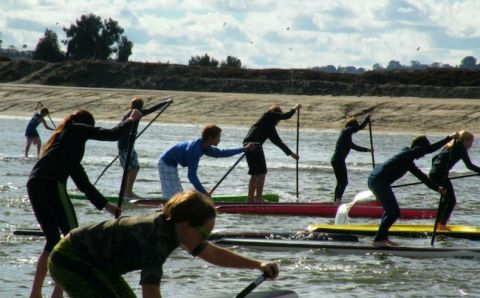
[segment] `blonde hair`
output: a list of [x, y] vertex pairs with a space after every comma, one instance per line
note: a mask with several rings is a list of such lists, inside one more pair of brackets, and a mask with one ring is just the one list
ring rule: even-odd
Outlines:
[[163, 214], [166, 219], [175, 223], [188, 222], [191, 226], [198, 227], [204, 225], [208, 220], [216, 217], [216, 209], [212, 200], [204, 194], [194, 190], [187, 191], [178, 193], [168, 200], [163, 209]]
[[444, 146], [450, 150], [453, 146], [454, 142], [463, 144], [464, 142], [472, 140], [474, 137], [474, 135], [468, 131], [464, 130], [463, 130], [459, 132], [459, 139], [455, 140], [452, 140]]
[[144, 104], [144, 101], [139, 96], [135, 96], [131, 101], [131, 109], [142, 109]]
[[268, 110], [268, 112], [273, 112], [271, 111], [281, 113], [282, 111], [280, 107], [281, 106], [277, 104], [273, 104]]

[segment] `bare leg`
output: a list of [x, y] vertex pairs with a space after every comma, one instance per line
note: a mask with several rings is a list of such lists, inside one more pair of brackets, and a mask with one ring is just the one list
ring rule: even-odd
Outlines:
[[129, 170], [127, 174], [127, 179], [125, 187], [125, 195], [128, 196], [136, 196], [136, 195], [133, 191], [133, 186], [136, 179], [137, 175], [139, 171], [138, 169], [134, 170]]
[[28, 157], [28, 154], [31, 143], [31, 141], [27, 139], [27, 143], [25, 149], [25, 157]]
[[257, 202], [263, 202], [263, 189], [265, 181], [265, 178], [266, 174], [256, 175], [256, 198], [255, 198]]
[[251, 175], [249, 182], [248, 195], [247, 203], [253, 203], [254, 201], [256, 185], [256, 175]]
[[33, 283], [30, 295], [30, 298], [42, 298], [42, 288], [47, 272], [47, 264], [49, 253], [50, 252], [44, 251], [43, 251], [39, 257], [37, 265]]
[[41, 142], [39, 142], [41, 141], [37, 142], [37, 157], [40, 157], [41, 146]]

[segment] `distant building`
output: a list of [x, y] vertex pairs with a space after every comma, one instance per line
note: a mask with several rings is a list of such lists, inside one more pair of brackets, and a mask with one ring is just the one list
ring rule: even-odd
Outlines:
[[34, 51], [27, 51], [29, 50], [24, 51], [20, 51], [14, 48], [0, 48], [0, 57], [7, 57], [11, 59], [12, 60], [32, 60]]

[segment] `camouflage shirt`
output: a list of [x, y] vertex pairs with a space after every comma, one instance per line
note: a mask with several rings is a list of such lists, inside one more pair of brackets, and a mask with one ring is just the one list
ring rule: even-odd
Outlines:
[[163, 273], [162, 266], [166, 259], [179, 245], [175, 230], [175, 225], [164, 218], [160, 211], [146, 216], [121, 217], [117, 219], [113, 219], [96, 224], [79, 227], [71, 231], [70, 235], [73, 246], [79, 254], [87, 259], [94, 265], [104, 270], [121, 274], [136, 270], [141, 270], [141, 277], [140, 284], [148, 284], [159, 285]]

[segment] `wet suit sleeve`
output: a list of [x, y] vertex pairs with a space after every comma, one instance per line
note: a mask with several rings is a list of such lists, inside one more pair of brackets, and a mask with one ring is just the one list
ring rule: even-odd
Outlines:
[[274, 112], [272, 113], [274, 121], [275, 120], [285, 120], [291, 118], [295, 113], [295, 109], [291, 109], [289, 112], [283, 113]]
[[466, 167], [471, 170], [475, 172], [480, 173], [480, 167], [477, 166], [472, 163], [469, 157], [468, 153], [462, 145], [461, 157]]
[[431, 189], [437, 191], [439, 186], [439, 185], [435, 183], [425, 174], [413, 163], [412, 163], [408, 170], [421, 181]]
[[435, 143], [430, 145], [423, 153], [422, 155], [425, 155], [436, 151], [449, 142], [452, 138], [449, 136]]
[[147, 109], [142, 109], [141, 111], [143, 115], [144, 116], [145, 116], [156, 111], [167, 104], [169, 102], [167, 101], [163, 101]]
[[274, 129], [270, 137], [269, 138], [271, 142], [277, 146], [287, 155], [291, 155], [292, 153], [292, 152], [288, 147], [287, 145], [283, 143], [283, 142], [280, 138], [276, 130]]
[[82, 165], [78, 165], [77, 167], [72, 170], [70, 176], [80, 191], [84, 193], [91, 203], [99, 210], [103, 209], [107, 202], [105, 198], [91, 183]]
[[359, 146], [353, 143], [352, 144], [351, 148], [357, 151], [362, 152], [368, 152], [369, 150], [369, 148], [364, 148], [366, 147]]
[[102, 141], [116, 141], [129, 132], [133, 124], [133, 121], [125, 120], [115, 127], [110, 129], [107, 129], [99, 127], [86, 126], [90, 128], [87, 134], [87, 139], [92, 139]]

